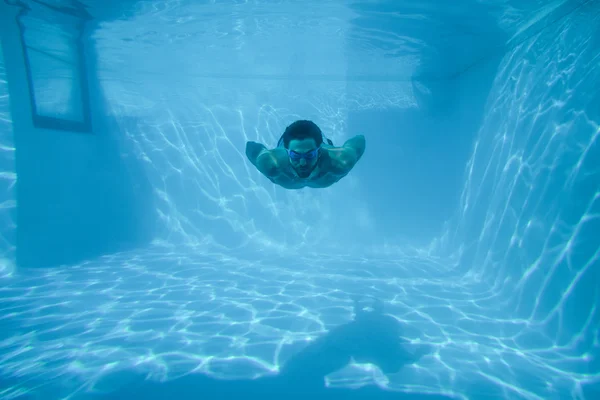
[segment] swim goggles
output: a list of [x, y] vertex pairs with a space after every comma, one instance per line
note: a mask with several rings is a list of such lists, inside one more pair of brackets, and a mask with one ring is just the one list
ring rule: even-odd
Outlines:
[[319, 148], [316, 148], [308, 152], [304, 153], [302, 153], [296, 152], [292, 150], [288, 150], [289, 157], [294, 161], [298, 161], [301, 159], [311, 160], [315, 159], [318, 155], [319, 151]]

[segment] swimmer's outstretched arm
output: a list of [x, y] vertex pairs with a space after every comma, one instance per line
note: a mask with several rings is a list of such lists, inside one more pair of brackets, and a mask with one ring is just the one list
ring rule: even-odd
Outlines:
[[256, 166], [256, 162], [258, 158], [263, 151], [267, 150], [265, 146], [263, 144], [252, 141], [248, 141], [246, 144], [246, 149], [245, 151], [246, 155], [251, 163]]
[[362, 156], [364, 154], [366, 143], [364, 135], [358, 135], [349, 139], [340, 147], [329, 148], [327, 150], [332, 161], [333, 167], [341, 173], [346, 173], [352, 169]]
[[366, 141], [364, 135], [357, 135], [350, 139], [345, 142], [343, 146], [345, 150], [346, 156], [348, 157], [356, 163], [362, 156], [365, 150], [366, 146]]
[[282, 156], [284, 159], [287, 155], [284, 149], [276, 148], [271, 150], [267, 149], [264, 145], [250, 140], [246, 145], [246, 154], [249, 160], [261, 173], [270, 178], [274, 178], [279, 175]]

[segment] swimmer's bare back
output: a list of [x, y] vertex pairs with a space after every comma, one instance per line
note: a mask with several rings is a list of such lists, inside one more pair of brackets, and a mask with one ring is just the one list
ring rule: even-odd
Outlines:
[[264, 175], [274, 183], [288, 189], [300, 189], [305, 187], [318, 188], [323, 188], [331, 186], [349, 173], [363, 155], [365, 148], [365, 139], [363, 135], [358, 135], [346, 141], [342, 147], [320, 147], [319, 159], [315, 168], [308, 177], [304, 178], [299, 177], [289, 162], [288, 151], [284, 148], [267, 149], [264, 145], [254, 142], [248, 142], [246, 148], [246, 154], [254, 166]]

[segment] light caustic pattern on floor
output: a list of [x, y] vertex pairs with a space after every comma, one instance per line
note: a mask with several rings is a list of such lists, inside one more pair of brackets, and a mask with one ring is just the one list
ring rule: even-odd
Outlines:
[[[352, 319], [352, 296], [372, 295], [385, 302], [385, 312], [394, 316], [403, 327], [407, 346], [429, 345], [432, 350], [414, 365], [405, 366], [399, 373], [385, 376], [373, 365], [354, 365], [328, 376], [329, 385], [353, 386], [373, 383], [406, 392], [454, 393], [460, 398], [462, 389], [487, 377], [496, 385], [505, 386], [508, 393], [530, 386], [533, 378], [539, 385], [539, 393], [521, 393], [523, 398], [543, 398], [544, 394], [559, 390], [565, 395], [574, 388], [578, 377], [563, 372], [552, 348], [529, 350], [529, 342], [550, 343], [543, 332], [532, 331], [527, 320], [506, 318], [506, 312], [487, 289], [448, 278], [446, 264], [416, 254], [395, 259], [368, 260], [319, 257], [252, 261], [216, 255], [196, 256], [156, 249], [136, 254], [127, 253], [69, 268], [32, 272], [1, 288], [2, 304], [0, 355], [3, 377], [18, 378], [18, 385], [3, 389], [3, 399], [17, 398], [28, 390], [75, 395], [102, 386], [102, 378], [119, 370], [146, 371], [151, 379], [171, 379], [190, 373], [202, 373], [217, 377], [255, 378], [273, 374], [290, 355], [302, 349], [306, 342]], [[554, 388], [543, 387], [544, 382], [553, 382]]]

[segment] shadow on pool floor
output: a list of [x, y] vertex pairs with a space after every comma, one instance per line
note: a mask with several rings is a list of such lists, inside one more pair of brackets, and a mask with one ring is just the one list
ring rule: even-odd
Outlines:
[[[377, 299], [366, 307], [359, 299], [355, 299], [354, 308], [355, 317], [352, 321], [338, 326], [313, 341], [286, 361], [276, 376], [242, 380], [221, 380], [200, 373], [190, 374], [163, 383], [146, 379], [146, 375], [132, 371], [122, 370], [103, 376], [94, 386], [93, 392], [65, 393], [66, 388], [59, 382], [40, 382], [37, 392], [20, 398], [28, 400], [68, 398], [72, 400], [93, 400], [142, 399], [146, 400], [227, 399], [253, 398], [268, 399], [373, 399], [453, 399], [443, 395], [392, 392], [371, 384], [358, 389], [336, 388], [325, 387], [325, 377], [345, 367], [353, 361], [374, 364], [385, 374], [402, 374], [403, 367], [414, 363], [432, 351], [429, 345], [413, 345], [404, 340], [404, 328], [397, 319], [383, 312], [383, 303]], [[16, 392], [22, 383], [14, 382], [12, 393]]]
[[357, 389], [327, 388], [324, 384], [325, 376], [344, 367], [353, 360], [362, 363], [371, 363], [376, 365], [385, 373], [397, 373], [406, 365], [412, 364], [431, 351], [429, 346], [411, 346], [402, 340], [402, 327], [396, 319], [383, 313], [383, 306], [381, 302], [376, 301], [371, 309], [365, 310], [359, 301], [355, 300], [355, 319], [335, 328], [311, 343], [284, 363], [283, 367], [277, 376], [248, 380], [221, 380], [198, 374], [190, 375], [164, 383], [152, 382], [131, 374], [117, 373], [101, 386], [109, 388], [120, 387], [120, 389], [107, 394], [90, 396], [93, 400], [124, 399], [138, 398], [147, 400], [170, 399], [227, 399], [231, 398], [290, 399], [371, 399], [452, 399], [448, 396], [424, 394], [410, 394], [388, 391], [375, 386], [368, 386]]

